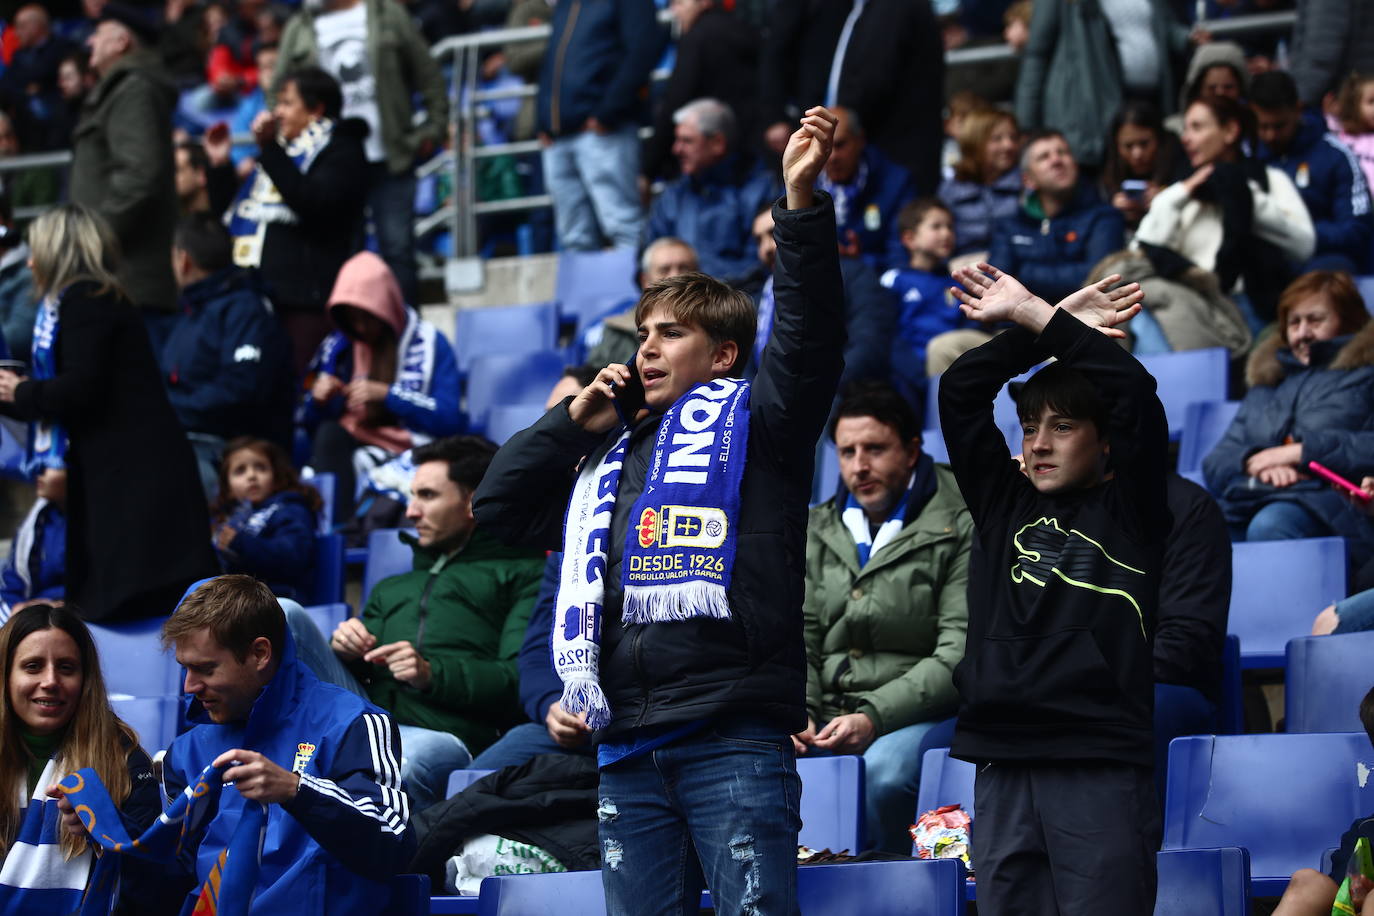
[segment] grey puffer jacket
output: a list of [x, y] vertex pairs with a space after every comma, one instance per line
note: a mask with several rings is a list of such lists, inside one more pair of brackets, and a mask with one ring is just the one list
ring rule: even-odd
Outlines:
[[1318, 108], [1324, 94], [1337, 88], [1341, 80], [1352, 71], [1367, 73], [1374, 71], [1374, 6], [1366, 0], [1298, 0], [1291, 55], [1291, 72], [1297, 84], [1301, 101], [1309, 107]]

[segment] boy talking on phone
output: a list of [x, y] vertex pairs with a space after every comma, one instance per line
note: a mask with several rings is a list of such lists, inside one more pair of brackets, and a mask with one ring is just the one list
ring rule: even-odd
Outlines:
[[[837, 119], [823, 108], [812, 108], [791, 136], [783, 160], [786, 197], [776, 204], [775, 317], [762, 368], [752, 385], [733, 376], [752, 350], [756, 314], [750, 297], [700, 273], [673, 277], [647, 287], [635, 312], [641, 344], [634, 366], [609, 365], [579, 394], [561, 403], [499, 451], [473, 503], [478, 522], [503, 537], [565, 550], [552, 642], [555, 667], [564, 683], [563, 706], [593, 727], [601, 771], [599, 833], [609, 914], [693, 913], [704, 882], [724, 913], [797, 914], [795, 867], [800, 789], [790, 735], [806, 727], [802, 605], [805, 530], [815, 442], [822, 431], [842, 367], [843, 299], [832, 202], [812, 187], [830, 152]], [[615, 404], [632, 398], [636, 372], [643, 392], [621, 421]]]
[[[956, 272], [965, 315], [984, 322], [1013, 321], [1016, 326], [960, 357], [941, 377], [940, 408], [952, 469], [974, 521], [983, 570], [971, 573], [966, 654], [953, 675], [962, 700], [951, 754], [977, 764], [973, 839], [981, 914], [1095, 914], [1110, 893], [1114, 912], [1150, 916], [1155, 899], [1155, 859], [1161, 827], [1153, 780], [1153, 642], [1163, 550], [1171, 522], [1166, 503], [1167, 426], [1152, 376], [1110, 337], [1125, 336], [1116, 326], [1138, 313], [1141, 292], [1135, 283], [1107, 293], [1116, 276], [1079, 290], [1053, 307], [992, 265]], [[993, 398], [1008, 380], [1053, 355], [1059, 361], [1030, 377], [1016, 399], [1023, 432], [1024, 475], [1010, 459], [993, 415]]]

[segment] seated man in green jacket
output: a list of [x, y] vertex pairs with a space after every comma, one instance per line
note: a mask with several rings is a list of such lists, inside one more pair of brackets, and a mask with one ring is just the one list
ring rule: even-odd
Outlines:
[[964, 652], [967, 617], [966, 592], [972, 523], [950, 471], [921, 452], [917, 421], [908, 403], [887, 385], [870, 384], [850, 389], [838, 407], [830, 432], [838, 452], [842, 485], [834, 497], [810, 510], [807, 545], [805, 614], [810, 727], [793, 738], [798, 754], [859, 754], [865, 758], [867, 846], [909, 855], [922, 756], [926, 748], [948, 746], [958, 701], [951, 674]]
[[477, 436], [454, 436], [414, 449], [415, 472], [407, 515], [415, 523], [415, 534], [400, 535], [415, 551], [412, 571], [381, 580], [368, 596], [360, 618], [350, 617], [340, 624], [328, 642], [303, 611], [288, 606], [287, 617], [300, 656], [318, 676], [368, 698], [393, 716], [400, 728], [402, 775], [415, 813], [444, 798], [449, 774], [497, 739], [501, 730], [520, 720], [516, 659], [542, 574], [544, 559], [540, 551], [507, 547], [477, 528], [470, 499], [496, 450], [493, 444]]

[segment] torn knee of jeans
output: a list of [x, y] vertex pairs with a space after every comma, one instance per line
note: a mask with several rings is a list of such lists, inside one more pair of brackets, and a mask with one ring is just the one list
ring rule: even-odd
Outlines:
[[619, 842], [613, 839], [607, 838], [603, 844], [603, 863], [612, 871], [617, 871], [623, 859], [623, 848]]
[[597, 810], [597, 818], [600, 823], [609, 823], [614, 821], [619, 815], [618, 808], [612, 800], [608, 798], [601, 798]]
[[740, 902], [742, 916], [757, 916], [760, 893], [759, 867], [755, 857], [754, 838], [749, 834], [740, 834], [731, 839], [729, 845], [732, 859], [744, 863], [746, 868], [744, 887]]

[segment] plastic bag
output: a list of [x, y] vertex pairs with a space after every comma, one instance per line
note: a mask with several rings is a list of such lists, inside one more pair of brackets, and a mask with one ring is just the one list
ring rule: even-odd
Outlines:
[[942, 807], [923, 813], [909, 831], [915, 845], [917, 857], [924, 859], [959, 858], [972, 872], [970, 835], [971, 827], [971, 817], [961, 806], [956, 804]]
[[1374, 888], [1374, 857], [1371, 853], [1370, 841], [1365, 837], [1359, 837], [1348, 862], [1346, 876], [1339, 889], [1331, 910], [1332, 916], [1357, 916], [1360, 912], [1369, 891]]
[[447, 861], [445, 871], [445, 887], [449, 893], [472, 896], [477, 896], [482, 878], [492, 876], [565, 872], [566, 868], [542, 848], [489, 834], [474, 837], [465, 842], [460, 851]]

